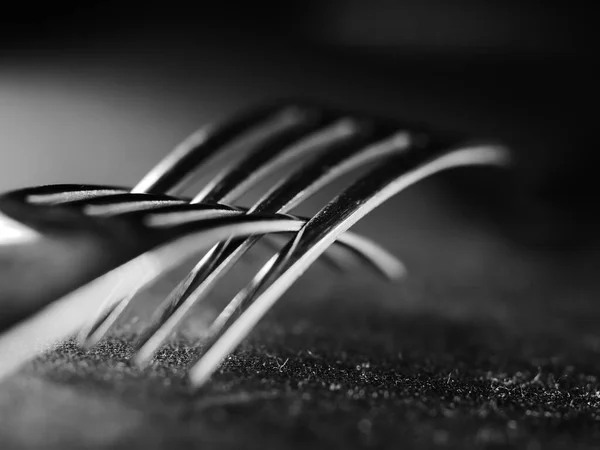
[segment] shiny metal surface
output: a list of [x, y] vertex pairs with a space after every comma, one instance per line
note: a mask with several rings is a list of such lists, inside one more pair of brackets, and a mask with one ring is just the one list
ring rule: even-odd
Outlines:
[[[411, 139], [407, 132], [391, 132], [387, 130], [367, 130], [363, 137], [329, 149], [328, 153], [300, 167], [289, 176], [280, 182], [250, 209], [248, 213], [285, 213], [337, 178], [363, 165], [396, 153], [401, 153], [410, 149]], [[176, 288], [161, 305], [152, 318], [151, 322], [138, 342], [139, 349], [135, 357], [137, 364], [147, 364], [152, 356], [185, 318], [194, 305], [206, 299], [216, 284], [239, 259], [259, 238], [253, 237], [241, 242], [229, 242], [220, 244], [212, 250]], [[388, 273], [391, 279], [398, 278], [405, 271], [390, 264]]]
[[260, 270], [252, 282], [237, 295], [217, 319], [211, 328], [213, 333], [219, 333], [237, 308], [250, 302], [259, 289], [272, 280], [271, 285], [217, 338], [190, 371], [191, 382], [196, 386], [200, 386], [206, 382], [224, 358], [238, 345], [285, 292], [335, 239], [338, 234], [342, 233], [375, 208], [405, 188], [425, 177], [449, 168], [476, 165], [505, 165], [509, 156], [504, 148], [489, 146], [475, 146], [441, 151], [437, 149], [432, 156], [430, 151], [416, 151], [389, 160], [358, 181], [328, 204], [303, 226], [296, 236]]
[[[373, 241], [347, 231], [353, 224], [406, 187], [437, 172], [455, 167], [481, 165], [504, 165], [507, 161], [507, 149], [498, 145], [470, 143], [459, 137], [444, 137], [396, 123], [307, 106], [277, 104], [249, 111], [219, 126], [203, 128], [181, 144], [132, 189], [89, 185], [56, 185], [22, 189], [0, 196], [0, 207], [6, 206], [6, 218], [30, 228], [44, 238], [36, 213], [53, 215], [53, 207], [82, 222], [76, 226], [111, 227], [126, 230], [135, 245], [111, 250], [117, 255], [109, 269], [90, 281], [78, 284], [62, 297], [0, 336], [0, 352], [9, 362], [4, 370], [8, 373], [46, 346], [77, 333], [79, 344], [89, 348], [105, 337], [136, 295], [168, 272], [209, 246], [214, 245], [160, 305], [137, 340], [132, 358], [137, 365], [146, 365], [187, 316], [193, 307], [207, 299], [216, 284], [265, 233], [294, 234], [291, 240], [260, 269], [252, 281], [233, 298], [207, 329], [210, 345], [189, 374], [193, 385], [200, 387], [283, 294], [333, 243], [338, 243], [389, 280], [399, 279], [406, 271], [401, 262]], [[375, 162], [380, 164], [331, 201], [311, 219], [285, 214], [348, 173]], [[249, 208], [230, 205], [261, 180], [301, 159], [309, 159], [296, 165]], [[194, 198], [172, 197], [217, 159], [242, 154], [224, 165]], [[236, 320], [235, 313], [246, 308]], [[18, 215], [10, 217], [16, 207]]]

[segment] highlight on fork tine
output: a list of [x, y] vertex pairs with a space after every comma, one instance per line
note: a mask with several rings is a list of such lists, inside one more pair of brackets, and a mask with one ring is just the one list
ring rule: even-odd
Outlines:
[[[192, 203], [226, 201], [234, 201], [245, 188], [249, 188], [267, 174], [276, 170], [281, 166], [308, 155], [325, 151], [331, 152], [339, 146], [338, 153], [361, 147], [370, 125], [353, 119], [323, 111], [318, 112], [312, 109], [286, 108], [275, 114], [275, 119], [267, 119], [266, 123], [260, 122], [233, 140], [239, 145], [243, 144], [244, 154], [240, 161], [233, 161], [222, 170], [192, 199]], [[218, 273], [225, 273], [224, 258], [220, 262], [206, 256], [167, 298], [159, 310], [171, 310], [178, 309], [178, 314], [190, 309], [192, 305], [200, 300], [202, 294], [205, 298], [216, 281]], [[110, 315], [101, 307], [96, 317], [91, 320], [86, 329], [108, 329], [100, 326], [99, 322], [109, 320], [113, 322], [125, 311], [124, 304], [121, 308], [113, 309]], [[164, 315], [159, 315], [148, 327], [157, 331], [167, 317], [172, 315], [166, 311]], [[102, 335], [91, 336], [84, 331], [80, 336], [80, 342], [89, 345], [94, 344]], [[216, 269], [211, 272], [212, 285], [199, 285], [203, 277], [216, 263]], [[297, 188], [298, 192], [294, 192], [297, 196], [303, 194], [306, 199], [310, 194], [310, 184], [306, 184], [306, 189]], [[376, 268], [383, 267], [382, 273], [387, 277], [390, 272], [391, 264], [376, 264]], [[229, 267], [237, 261], [244, 251], [242, 250], [227, 260]], [[161, 163], [151, 173], [166, 173]], [[216, 255], [222, 254], [225, 249], [215, 247], [210, 251]], [[203, 147], [196, 146], [194, 151], [205, 151]], [[188, 155], [193, 154], [187, 145], [188, 150], [182, 153]], [[382, 263], [386, 259], [384, 254], [378, 258]], [[123, 302], [130, 302], [134, 296], [129, 296]], [[263, 212], [270, 212], [263, 202]], [[398, 149], [407, 144], [403, 142], [396, 146]], [[164, 339], [157, 342], [159, 346], [169, 334], [165, 334]], [[174, 327], [180, 323], [169, 321]], [[359, 250], [358, 254], [362, 256], [367, 254]], [[181, 149], [176, 149], [175, 154], [181, 153]], [[188, 293], [194, 298], [186, 299]], [[215, 148], [211, 146], [210, 151], [214, 152]], [[364, 154], [368, 156], [369, 152], [365, 150]], [[354, 166], [360, 161], [354, 160]], [[174, 161], [168, 156], [167, 161]], [[326, 167], [323, 162], [319, 167]], [[251, 118], [258, 114], [250, 114]], [[317, 184], [313, 182], [313, 189]], [[156, 179], [160, 182], [160, 176]]]
[[[344, 266], [346, 254], [340, 258], [327, 251], [333, 244], [389, 280], [399, 279], [406, 271], [401, 262], [372, 240], [348, 231], [351, 226], [405, 188], [440, 171], [467, 166], [505, 166], [509, 161], [508, 150], [498, 144], [473, 142], [459, 136], [448, 136], [402, 123], [298, 103], [276, 103], [249, 110], [221, 124], [203, 127], [181, 143], [132, 188], [67, 184], [29, 188], [0, 195], [0, 257], [18, 259], [26, 252], [44, 272], [46, 242], [60, 242], [68, 253], [73, 234], [101, 249], [88, 268], [74, 266], [66, 281], [48, 277], [44, 296], [24, 290], [30, 296], [19, 304], [19, 289], [14, 289], [15, 316], [0, 319], [0, 377], [10, 373], [51, 345], [76, 335], [79, 343], [88, 348], [106, 337], [137, 296], [171, 270], [191, 258], [198, 263], [158, 307], [133, 344], [132, 364], [147, 365], [199, 303], [204, 302], [231, 270], [256, 243], [274, 233], [286, 243], [228, 303], [207, 327], [202, 353], [190, 369], [190, 383], [197, 388], [207, 382], [220, 365], [303, 273], [323, 255], [329, 267]], [[310, 218], [289, 215], [294, 209], [330, 183], [370, 164], [376, 164], [374, 169], [358, 178]], [[242, 195], [266, 177], [275, 175], [280, 179], [248, 208], [236, 205]], [[210, 171], [212, 178], [192, 197], [182, 197], [185, 185], [192, 185], [202, 171]], [[21, 232], [27, 239], [15, 245], [14, 232]], [[0, 276], [0, 287], [8, 281]]]

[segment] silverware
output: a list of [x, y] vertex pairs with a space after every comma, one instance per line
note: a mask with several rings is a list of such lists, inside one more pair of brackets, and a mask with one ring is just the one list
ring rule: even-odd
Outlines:
[[[213, 245], [188, 276], [167, 296], [135, 343], [134, 364], [145, 365], [188, 314], [193, 305], [205, 300], [218, 281], [264, 234], [293, 232], [293, 237], [226, 306], [208, 328], [208, 342], [200, 359], [190, 370], [191, 384], [201, 386], [271, 307], [307, 268], [336, 241], [388, 279], [397, 279], [406, 272], [401, 262], [370, 240], [347, 231], [355, 222], [404, 188], [439, 171], [455, 167], [475, 165], [506, 165], [509, 153], [501, 145], [470, 142], [457, 136], [443, 136], [407, 125], [310, 106], [277, 104], [249, 111], [216, 128], [208, 126], [193, 134], [144, 177], [132, 190], [103, 186], [59, 185], [25, 189], [0, 196], [0, 247], [18, 253], [20, 245], [32, 247], [49, 233], [46, 218], [55, 215], [70, 217], [78, 230], [94, 229], [97, 236], [110, 229], [110, 240], [121, 245], [85, 276], [75, 277], [56, 300], [0, 335], [0, 375], [9, 373], [48, 345], [77, 334], [80, 344], [90, 347], [103, 338], [139, 291], [208, 246]], [[380, 161], [380, 165], [357, 181], [309, 219], [285, 214], [335, 179], [369, 163]], [[249, 209], [231, 206], [250, 186], [294, 161], [297, 165]], [[231, 158], [193, 199], [180, 197], [184, 186], [193, 180], [199, 169], [210, 166], [209, 159], [223, 159], [223, 155]], [[345, 259], [329, 259], [329, 264], [340, 269]], [[15, 236], [22, 233], [19, 245]]]

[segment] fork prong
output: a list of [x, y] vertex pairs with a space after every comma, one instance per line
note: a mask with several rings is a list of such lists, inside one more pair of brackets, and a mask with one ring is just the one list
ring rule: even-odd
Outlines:
[[[192, 202], [211, 203], [215, 202], [230, 203], [235, 202], [241, 195], [268, 175], [274, 173], [283, 166], [288, 165], [299, 158], [325, 151], [340, 143], [355, 139], [363, 133], [365, 124], [348, 117], [338, 118], [331, 123], [331, 119], [327, 118], [318, 122], [320, 128], [305, 136], [304, 139], [299, 139], [290, 146], [276, 140], [272, 143], [249, 153], [246, 157], [232, 163], [224, 168], [214, 177], [205, 186], [194, 198]], [[343, 272], [344, 265], [342, 260], [335, 254], [325, 254], [324, 261], [327, 265], [338, 272]], [[197, 282], [201, 281], [199, 273], [207, 273], [207, 267], [198, 267], [188, 276], [199, 278]], [[203, 264], [213, 266], [217, 264], [217, 260], [205, 259]], [[368, 259], [358, 256], [364, 261]], [[221, 252], [212, 252], [216, 255]]]
[[[385, 139], [380, 140], [381, 133], [370, 133], [345, 144], [331, 149], [329, 153], [316, 158], [283, 180], [260, 200], [249, 212], [284, 212], [309, 197], [320, 188], [342, 175], [364, 164], [391, 154], [404, 152], [410, 145], [411, 140], [406, 132], [394, 132], [384, 131]], [[205, 259], [193, 269], [192, 273], [169, 295], [153, 316], [147, 329], [139, 339], [139, 353], [134, 360], [140, 364], [145, 364], [164, 341], [185, 318], [194, 305], [206, 299], [218, 281], [259, 238], [252, 237], [241, 241], [234, 241], [218, 244], [214, 250], [215, 258]], [[393, 276], [403, 271], [395, 266]], [[376, 252], [370, 256], [379, 256]], [[199, 274], [205, 275], [204, 280]], [[212, 270], [207, 270], [209, 264]], [[383, 271], [385, 275], [391, 273]], [[187, 287], [182, 289], [181, 284]]]
[[92, 185], [72, 184], [57, 184], [55, 185], [48, 185], [25, 188], [2, 194], [3, 197], [9, 197], [27, 203], [41, 205], [53, 205], [89, 199], [97, 197], [113, 195], [130, 192], [126, 188], [107, 186]]
[[222, 362], [252, 330], [260, 320], [287, 290], [338, 236], [375, 208], [405, 188], [422, 179], [437, 172], [454, 167], [476, 165], [504, 165], [508, 160], [508, 155], [505, 149], [498, 146], [474, 145], [442, 151], [416, 151], [391, 159], [371, 172], [334, 199], [316, 214], [284, 249], [269, 261], [245, 290], [241, 291], [238, 303], [243, 304], [249, 302], [254, 294], [269, 281], [273, 280], [271, 285], [216, 339], [195, 365], [191, 368], [189, 376], [192, 384], [198, 388], [206, 382]]
[[187, 204], [188, 202], [182, 199], [161, 195], [128, 193], [97, 197], [76, 202], [69, 202], [68, 207], [80, 207], [84, 213], [90, 216], [101, 216], [106, 217], [124, 214], [137, 211], [146, 211], [172, 205], [178, 205]]
[[[176, 190], [202, 166], [217, 154], [242, 153], [240, 149], [252, 152], [271, 146], [285, 146], [285, 142], [293, 140], [314, 123], [317, 116], [313, 110], [292, 106], [274, 108], [271, 106], [257, 110], [253, 110], [217, 127], [206, 127], [195, 133], [183, 142], [141, 180], [132, 190], [132, 194]], [[124, 308], [112, 309], [110, 316], [101, 306], [95, 316], [91, 317], [79, 336], [81, 345], [88, 345], [93, 341], [89, 335], [91, 330], [101, 330], [108, 331], [108, 327], [100, 326], [100, 322], [107, 319], [116, 320], [115, 315]], [[126, 299], [131, 302], [131, 296]], [[133, 208], [140, 208], [139, 204]], [[99, 331], [94, 335], [101, 335]], [[116, 207], [109, 210], [115, 211]]]
[[[320, 154], [325, 150], [332, 151], [337, 146], [353, 142], [358, 144], [372, 128], [372, 124], [365, 121], [343, 116], [326, 127], [316, 131], [292, 145], [272, 145], [259, 149], [241, 160], [237, 161], [226, 167], [211, 180], [205, 186], [194, 198], [191, 202], [217, 202], [230, 203], [236, 201], [241, 194], [269, 174], [301, 157], [305, 157], [311, 154]], [[296, 203], [308, 198], [320, 186], [316, 183], [305, 190], [300, 186], [297, 192], [293, 192], [296, 196]], [[337, 271], [343, 271], [343, 261], [334, 254], [325, 255], [324, 262]], [[206, 268], [197, 267], [191, 276], [198, 277], [197, 273], [207, 273]], [[359, 249], [358, 256], [360, 260], [369, 262], [370, 258], [361, 257]], [[213, 260], [205, 260], [205, 264], [215, 265], [217, 262]], [[273, 209], [264, 205], [263, 211], [268, 212]], [[338, 150], [337, 154], [344, 154]]]
[[[368, 258], [371, 262], [375, 260], [379, 264], [387, 260], [386, 264], [380, 266], [380, 270], [385, 272], [389, 280], [396, 280], [404, 277], [407, 272], [406, 267], [392, 255], [383, 248], [359, 235], [347, 231], [338, 237], [338, 241], [342, 240], [353, 241], [352, 248], [360, 248], [360, 251], [355, 251], [358, 258]], [[205, 335], [207, 339], [214, 339], [226, 325], [236, 311], [241, 310], [253, 297], [262, 285], [262, 279], [267, 276], [272, 264], [274, 264], [273, 258], [264, 265], [254, 279], [227, 304], [225, 308], [221, 311], [210, 325]]]
[[[307, 154], [321, 152], [330, 148], [337, 143], [345, 142], [362, 134], [364, 129], [357, 121], [346, 118], [335, 120], [332, 124], [330, 119], [316, 121], [304, 112], [303, 121], [294, 122], [296, 126], [286, 133], [286, 129], [271, 130], [272, 125], [263, 129], [270, 130], [269, 134], [262, 132], [262, 141], [248, 142], [248, 156], [225, 167], [192, 201], [197, 202], [218, 202], [234, 200], [242, 191], [240, 187], [245, 189], [279, 167]], [[159, 310], [169, 311], [185, 300], [180, 294], [187, 291], [182, 286], [189, 287], [192, 283], [199, 284], [212, 266], [218, 265], [217, 257], [225, 247], [222, 245], [217, 249], [212, 250], [213, 257], [203, 258], [167, 298]], [[104, 319], [106, 315], [101, 309], [96, 317], [91, 320], [88, 329], [98, 329], [98, 324], [93, 322]], [[91, 345], [95, 342], [84, 331], [81, 335], [82, 341], [86, 345]], [[314, 130], [302, 139], [297, 140], [302, 134], [306, 134], [308, 130]], [[298, 113], [291, 118], [297, 119]], [[231, 258], [231, 263], [238, 261]], [[226, 266], [220, 265], [221, 270]], [[315, 130], [316, 125], [321, 127]]]
[[[228, 269], [246, 249], [243, 245], [236, 248], [221, 260], [216, 266], [210, 267], [209, 272], [199, 285], [192, 284], [192, 279], [186, 278], [171, 292], [167, 298], [152, 315], [150, 322], [134, 344], [135, 352], [133, 360], [138, 366], [144, 366], [148, 364], [157, 350], [161, 347], [187, 316], [193, 307], [206, 298], [208, 294], [218, 281], [226, 274]], [[406, 271], [404, 265], [384, 249], [371, 241], [353, 233], [345, 233], [338, 238], [354, 249], [360, 249], [360, 256], [369, 260], [370, 265], [378, 266], [380, 271], [386, 273], [390, 279], [396, 279], [403, 276]], [[381, 266], [383, 261], [385, 267]]]
[[249, 131], [255, 130], [251, 133], [255, 140], [258, 132], [260, 136], [260, 125], [263, 125], [271, 119], [271, 126], [277, 113], [285, 115], [294, 110], [299, 110], [297, 106], [277, 103], [258, 108], [254, 108], [243, 112], [234, 118], [219, 125], [211, 125], [205, 126], [195, 132], [182, 142], [160, 162], [133, 188], [132, 192], [163, 193], [175, 193], [180, 189], [186, 178], [207, 161], [226, 147], [237, 147], [231, 142], [239, 142], [240, 136], [247, 140]]
[[360, 134], [363, 127], [355, 120], [348, 118], [341, 118], [332, 123], [325, 123], [321, 120], [309, 129], [305, 128], [301, 133], [285, 141], [277, 140], [270, 144], [248, 154], [243, 158], [228, 165], [213, 177], [193, 199], [191, 203], [211, 203], [215, 202], [228, 203], [234, 202], [246, 191], [266, 176], [270, 174], [300, 158], [325, 151], [340, 142], [344, 142]]
[[[307, 121], [305, 129], [299, 129], [297, 133], [279, 137], [274, 135], [271, 140], [250, 152], [240, 160], [236, 160], [226, 166], [213, 177], [193, 199], [191, 203], [233, 203], [245, 192], [269, 175], [300, 158], [313, 154], [323, 152], [339, 142], [344, 142], [356, 137], [363, 131], [361, 125], [357, 121], [350, 118], [339, 118], [335, 120], [327, 116], [331, 114], [321, 114], [319, 118], [311, 123]], [[324, 262], [332, 268], [338, 271], [342, 270], [342, 262], [334, 255], [325, 255]], [[199, 277], [199, 273], [207, 273], [207, 267], [197, 267], [188, 277]], [[218, 261], [204, 258], [204, 265], [214, 265]], [[212, 252], [216, 255], [220, 252]]]

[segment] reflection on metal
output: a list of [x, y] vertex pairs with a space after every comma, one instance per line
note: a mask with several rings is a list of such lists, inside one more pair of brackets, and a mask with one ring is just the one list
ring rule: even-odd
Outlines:
[[7, 216], [0, 211], [0, 246], [5, 245], [32, 243], [41, 237], [39, 233]]
[[[305, 105], [276, 104], [246, 112], [223, 124], [203, 128], [182, 143], [131, 190], [101, 186], [59, 185], [25, 189], [5, 195], [31, 209], [40, 205], [77, 210], [90, 220], [113, 221], [138, 231], [140, 241], [135, 254], [122, 257], [126, 260], [92, 281], [79, 286], [0, 336], [0, 376], [8, 374], [49, 345], [76, 334], [81, 345], [93, 346], [111, 330], [135, 295], [172, 269], [213, 246], [160, 305], [134, 345], [133, 364], [145, 365], [196, 305], [207, 298], [215, 286], [263, 235], [278, 233], [289, 241], [263, 266], [249, 284], [234, 297], [209, 326], [203, 354], [189, 372], [193, 386], [201, 386], [291, 286], [334, 243], [347, 253], [326, 255], [329, 267], [346, 270], [351, 255], [387, 280], [399, 280], [407, 271], [402, 263], [373, 241], [347, 231], [360, 219], [405, 188], [440, 171], [463, 166], [505, 166], [508, 162], [508, 151], [500, 145], [472, 143], [458, 136], [444, 137], [406, 125]], [[286, 214], [338, 178], [371, 163], [379, 164], [328, 203], [310, 219]], [[172, 196], [212, 161], [226, 153], [230, 159], [192, 200]], [[0, 213], [0, 244], [34, 242], [40, 233]], [[260, 180], [293, 164], [292, 168], [249, 209], [231, 205]]]

